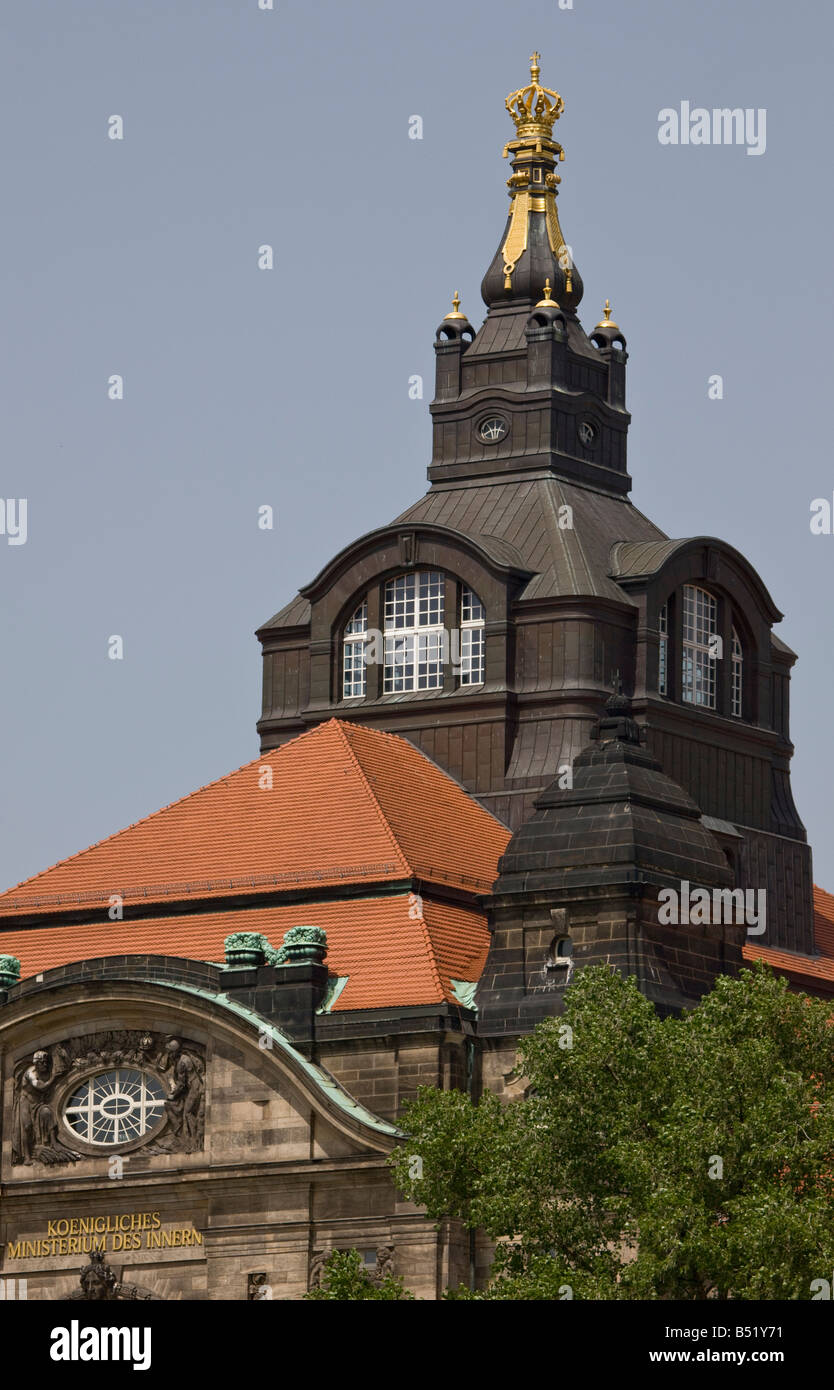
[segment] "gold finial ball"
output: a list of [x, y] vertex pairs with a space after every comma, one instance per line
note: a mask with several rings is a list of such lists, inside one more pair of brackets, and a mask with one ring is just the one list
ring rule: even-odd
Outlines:
[[466, 315], [459, 311], [461, 301], [458, 293], [456, 290], [453, 299], [453, 310], [445, 315], [445, 319], [449, 320], [458, 319], [465, 319]]
[[606, 299], [604, 310], [604, 318], [596, 325], [596, 329], [609, 329], [619, 332], [619, 326], [611, 318], [610, 300]]
[[544, 292], [544, 298], [537, 303], [535, 307], [559, 307], [557, 303], [551, 298], [551, 286], [549, 278], [545, 281]]

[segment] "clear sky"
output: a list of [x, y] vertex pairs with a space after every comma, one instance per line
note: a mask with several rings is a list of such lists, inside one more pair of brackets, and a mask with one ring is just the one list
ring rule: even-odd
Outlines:
[[[257, 756], [260, 668], [255, 630], [348, 541], [391, 519], [426, 489], [434, 331], [456, 288], [471, 319], [481, 323], [480, 282], [506, 218], [505, 94], [526, 81], [532, 49], [542, 52], [542, 81], [563, 94], [560, 220], [586, 284], [582, 320], [592, 327], [607, 296], [628, 340], [632, 499], [671, 535], [716, 534], [740, 549], [760, 572], [785, 618], [777, 632], [800, 654], [793, 678], [794, 793], [814, 847], [816, 880], [834, 890], [834, 737], [830, 608], [834, 537], [810, 534], [810, 501], [834, 492], [830, 442], [831, 11], [816, 0], [578, 0], [509, 6], [489, 0], [315, 2], [239, 0], [41, 0], [0, 12], [0, 159], [3, 205], [0, 497], [29, 500], [25, 545], [0, 537], [0, 888], [16, 882]], [[658, 112], [689, 105], [766, 110], [766, 152], [751, 157], [743, 146], [659, 144]], [[275, 269], [258, 270], [258, 246], [273, 245]], [[409, 400], [408, 378], [424, 375], [425, 400]], [[107, 399], [111, 375], [124, 376], [124, 400]], [[256, 524], [264, 503], [277, 514], [271, 533]], [[108, 659], [108, 637], [123, 637], [124, 660]], [[723, 376], [724, 399], [708, 399], [710, 375]], [[107, 138], [110, 116], [123, 117], [124, 140]], [[422, 116], [423, 140], [408, 139], [409, 116]]]

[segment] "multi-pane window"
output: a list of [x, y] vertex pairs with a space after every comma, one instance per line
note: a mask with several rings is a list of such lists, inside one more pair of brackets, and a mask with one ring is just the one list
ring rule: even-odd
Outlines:
[[659, 614], [659, 657], [658, 690], [660, 694], [664, 696], [668, 694], [668, 603], [664, 603]]
[[394, 693], [442, 688], [443, 681], [444, 610], [445, 578], [441, 572], [417, 571], [398, 576], [385, 584], [383, 647], [384, 645], [383, 693]]
[[682, 670], [681, 697], [684, 701], [712, 709], [716, 707], [716, 663], [717, 606], [715, 598], [704, 589], [686, 584], [683, 589], [682, 622]]
[[343, 699], [366, 695], [365, 636], [367, 631], [368, 615], [367, 602], [363, 601], [357, 608], [345, 628], [343, 643]]
[[467, 586], [463, 586], [461, 594], [460, 676], [460, 685], [471, 685], [483, 683], [485, 675], [485, 612], [479, 597]]
[[165, 1089], [159, 1079], [149, 1073], [130, 1068], [116, 1068], [88, 1078], [75, 1089], [64, 1107], [64, 1120], [73, 1133], [90, 1144], [105, 1146], [124, 1144], [150, 1133], [161, 1125], [166, 1113]]
[[734, 717], [742, 718], [743, 653], [741, 643], [734, 626], [732, 632], [731, 679], [731, 712]]
[[446, 681], [446, 670], [462, 686], [477, 686], [485, 681], [485, 609], [477, 593], [464, 583], [459, 586], [454, 607], [459, 625], [450, 631], [445, 625], [448, 578], [440, 571], [410, 571], [386, 581], [380, 596], [382, 603], [382, 632], [369, 628], [368, 596], [358, 605], [342, 632], [342, 699], [368, 698], [368, 668], [382, 663], [381, 694], [442, 690]]

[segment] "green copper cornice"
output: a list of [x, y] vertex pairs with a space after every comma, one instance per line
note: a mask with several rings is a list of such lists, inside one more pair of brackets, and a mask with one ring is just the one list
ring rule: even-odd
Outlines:
[[195, 986], [156, 979], [151, 981], [155, 985], [209, 1001], [248, 1024], [273, 1044], [274, 1050], [283, 1055], [295, 1070], [300, 1071], [311, 1086], [347, 1116], [379, 1134], [392, 1138], [405, 1138], [404, 1132], [397, 1127], [381, 1119], [349, 1095], [329, 1073], [306, 1059], [294, 1046], [285, 1034], [255, 1011], [222, 994], [218, 994]]

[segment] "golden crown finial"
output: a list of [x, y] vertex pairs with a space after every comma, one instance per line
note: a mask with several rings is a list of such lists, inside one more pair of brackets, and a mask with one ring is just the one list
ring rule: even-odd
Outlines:
[[519, 138], [551, 138], [553, 124], [561, 115], [564, 109], [564, 101], [557, 92], [543, 87], [539, 81], [540, 55], [536, 50], [531, 57], [531, 81], [529, 85], [509, 94], [504, 104], [513, 119]]
[[551, 298], [551, 284], [549, 278], [545, 281], [544, 292], [544, 298], [537, 303], [536, 307], [559, 307], [557, 303]]
[[463, 319], [467, 316], [459, 311], [461, 302], [459, 294], [456, 290], [453, 297], [453, 310], [448, 313], [445, 317], [445, 319]]

